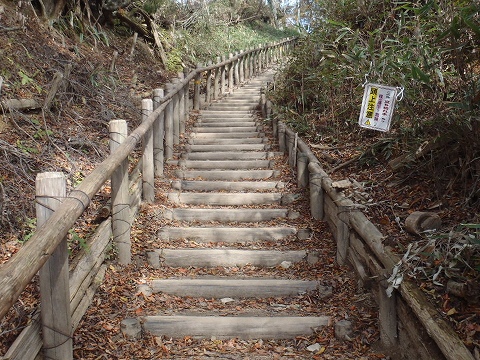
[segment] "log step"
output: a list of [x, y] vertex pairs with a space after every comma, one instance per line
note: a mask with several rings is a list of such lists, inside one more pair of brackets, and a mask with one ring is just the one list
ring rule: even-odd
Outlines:
[[221, 124], [228, 123], [234, 125], [235, 127], [237, 123], [241, 123], [248, 122], [253, 123], [257, 125], [257, 121], [252, 117], [230, 117], [226, 118], [222, 117], [210, 117], [200, 114], [198, 118], [197, 119], [197, 124], [201, 124], [204, 126], [207, 124], [211, 124], [215, 127], [215, 124]]
[[190, 336], [194, 338], [210, 338], [214, 337], [220, 339], [236, 338], [245, 339], [290, 339], [299, 336], [307, 336], [314, 333], [315, 330], [330, 324], [330, 317], [326, 316], [310, 317], [291, 316], [289, 317], [277, 317], [243, 316], [234, 317], [212, 316], [174, 315], [176, 316], [146, 316], [142, 318], [144, 330], [154, 335], [176, 338], [182, 338], [186, 336]]
[[258, 138], [262, 138], [266, 135], [264, 133], [256, 132], [241, 132], [237, 133], [225, 132], [204, 132], [202, 133], [193, 133], [190, 135], [190, 139], [237, 139]]
[[242, 110], [245, 111], [251, 111], [255, 109], [258, 105], [256, 102], [254, 105], [248, 104], [235, 104], [235, 105], [219, 103], [215, 103], [206, 108], [209, 110], [221, 111], [224, 110], [228, 111], [232, 109], [233, 106], [236, 112], [237, 111]]
[[238, 160], [234, 162], [233, 161], [211, 160], [182, 160], [176, 161], [169, 161], [168, 164], [173, 164], [177, 163], [181, 169], [195, 169], [202, 170], [207, 169], [216, 170], [229, 169], [227, 170], [254, 169], [267, 169], [272, 168], [273, 164], [271, 160]]
[[264, 160], [273, 158], [277, 154], [273, 152], [264, 152], [257, 151], [253, 152], [193, 152], [181, 154], [183, 159], [194, 160]]
[[216, 193], [212, 192], [206, 193], [187, 193], [171, 192], [166, 194], [169, 201], [176, 204], [195, 205], [220, 206], [242, 206], [274, 204], [284, 204], [282, 194], [278, 193]]
[[257, 137], [246, 137], [248, 138], [236, 139], [229, 139], [215, 138], [211, 139], [207, 138], [192, 138], [187, 142], [191, 145], [236, 145], [261, 144], [265, 145], [268, 140], [263, 138]]
[[275, 241], [297, 234], [297, 229], [293, 227], [258, 227], [252, 228], [230, 227], [163, 227], [158, 232], [158, 236], [160, 240], [186, 239], [198, 242], [214, 242], [237, 243], [242, 243], [258, 241]]
[[253, 121], [245, 121], [245, 119], [238, 119], [238, 121], [232, 122], [231, 119], [225, 120], [216, 119], [213, 121], [197, 121], [195, 127], [202, 127], [206, 128], [213, 127], [221, 127], [225, 128], [225, 127], [229, 128], [232, 127], [236, 128], [237, 127], [243, 128], [244, 127], [255, 127], [260, 125], [261, 124], [257, 122], [252, 120]]
[[[162, 260], [163, 265], [174, 267], [187, 267], [191, 266], [198, 267], [215, 267], [224, 266], [228, 267], [252, 265], [258, 267], [271, 267], [278, 266], [285, 261], [295, 263], [303, 261], [307, 256], [307, 251], [303, 250], [293, 251], [263, 250], [253, 250], [231, 249], [222, 248], [220, 249], [161, 249], [155, 250], [159, 255]], [[263, 283], [258, 281], [250, 284], [256, 286], [272, 286], [273, 282]], [[244, 285], [247, 283], [243, 282], [240, 284]], [[280, 287], [286, 284], [279, 284]], [[285, 295], [275, 295], [279, 297]]]
[[181, 179], [198, 179], [200, 178], [206, 180], [224, 180], [228, 181], [249, 180], [261, 180], [279, 177], [280, 173], [278, 170], [178, 170], [174, 172], [176, 176]]
[[254, 133], [258, 131], [260, 131], [264, 128], [261, 126], [207, 126], [203, 127], [193, 127], [192, 130], [193, 133], [200, 133], [204, 132], [209, 133], [240, 133], [245, 132]]
[[178, 208], [172, 209], [163, 209], [159, 215], [167, 220], [190, 221], [209, 222], [207, 221], [230, 222], [251, 222], [270, 221], [275, 219], [288, 218], [298, 218], [298, 214], [287, 209], [231, 209], [229, 208], [225, 209], [219, 208], [215, 209], [201, 208], [192, 208], [188, 209]]
[[241, 279], [229, 278], [199, 278], [195, 279], [181, 278], [175, 279], [161, 279], [149, 281], [149, 285], [153, 293], [164, 293], [177, 296], [183, 296], [209, 298], [254, 298], [252, 297], [263, 298], [294, 296], [315, 290], [320, 291], [324, 291], [324, 287], [321, 287], [317, 281], [313, 281], [282, 279], [259, 279], [245, 278]]
[[228, 181], [200, 181], [176, 180], [171, 183], [171, 189], [189, 191], [217, 191], [221, 190], [228, 191], [237, 191], [260, 190], [273, 190], [282, 189], [285, 187], [285, 183], [272, 181], [242, 181], [238, 182]]
[[220, 118], [227, 119], [231, 117], [236, 118], [253, 118], [253, 113], [248, 113], [250, 112], [232, 110], [228, 111], [208, 110], [203, 110], [202, 109], [200, 118]]
[[189, 144], [185, 146], [186, 151], [191, 152], [220, 152], [243, 151], [261, 151], [270, 149], [270, 145], [262, 143], [260, 144], [235, 144], [231, 145], [225, 144]]

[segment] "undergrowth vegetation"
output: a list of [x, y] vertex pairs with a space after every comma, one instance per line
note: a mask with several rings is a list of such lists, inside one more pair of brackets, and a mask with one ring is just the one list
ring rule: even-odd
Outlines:
[[[376, 0], [370, 1], [342, 0], [339, 4], [321, 0], [316, 9], [315, 21], [310, 24], [312, 31], [302, 39], [277, 86], [275, 97], [282, 117], [301, 134], [314, 142], [321, 142], [325, 134], [357, 133], [360, 138], [376, 136], [383, 138], [382, 149], [376, 149], [383, 159], [400, 154], [405, 151], [415, 151], [426, 142], [432, 147], [432, 158], [423, 162], [423, 171], [433, 171], [436, 176], [450, 179], [438, 192], [444, 192], [461, 185], [468, 203], [477, 203], [480, 195], [479, 172], [480, 140], [478, 136], [480, 117], [480, 3], [463, 0], [393, 1]], [[396, 105], [390, 134], [383, 134], [359, 129], [357, 124], [364, 90], [361, 85], [367, 80], [374, 83], [404, 88], [404, 99]]]

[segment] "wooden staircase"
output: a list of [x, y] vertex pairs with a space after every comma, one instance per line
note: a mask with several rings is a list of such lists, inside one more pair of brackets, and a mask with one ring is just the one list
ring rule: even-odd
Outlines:
[[[159, 249], [155, 250], [162, 267], [177, 268], [213, 268], [238, 269], [246, 266], [262, 269], [288, 268], [294, 264], [303, 262], [311, 264], [318, 260], [314, 251], [276, 249], [275, 243], [287, 238], [297, 238], [299, 230], [292, 223], [302, 215], [296, 207], [302, 195], [292, 185], [280, 180], [282, 173], [283, 155], [275, 152], [268, 131], [256, 114], [261, 86], [273, 77], [273, 72], [267, 72], [237, 90], [226, 98], [201, 111], [177, 160], [169, 161], [174, 168], [169, 172], [171, 177], [170, 189], [159, 196], [167, 201], [157, 216], [165, 226], [158, 230]], [[158, 314], [141, 317], [144, 331], [159, 336], [178, 338], [188, 336], [196, 338], [283, 339], [312, 334], [317, 329], [330, 323], [329, 316], [304, 314], [297, 310], [294, 314], [279, 315], [243, 307], [227, 315], [194, 308], [187, 312], [176, 312], [159, 307]], [[176, 277], [155, 279], [148, 282], [148, 291], [190, 298], [217, 299], [227, 302], [248, 298], [271, 298], [280, 299], [308, 292], [327, 293], [332, 289], [321, 285], [317, 279], [304, 280], [287, 275], [280, 277], [274, 272], [265, 278], [258, 276], [244, 276], [238, 270], [214, 275], [190, 277], [180, 274]], [[168, 246], [175, 241], [176, 247]], [[177, 244], [186, 244], [180, 249]]]

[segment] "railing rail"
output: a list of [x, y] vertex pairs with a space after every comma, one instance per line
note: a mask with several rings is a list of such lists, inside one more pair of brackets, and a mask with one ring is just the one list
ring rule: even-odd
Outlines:
[[[242, 52], [214, 65], [200, 66], [184, 76], [180, 76], [175, 82], [166, 87], [168, 93], [164, 94], [162, 89], [154, 89], [153, 108], [149, 105], [144, 107], [142, 123], [126, 137], [106, 159], [102, 162], [76, 187], [64, 198], [53, 213], [11, 259], [0, 266], [0, 318], [4, 317], [20, 296], [23, 291], [65, 238], [76, 222], [85, 211], [94, 197], [128, 158], [140, 142], [153, 141], [153, 146], [144, 146], [144, 150], [149, 152], [147, 157], [144, 152], [140, 172], [151, 174], [151, 168], [155, 170], [155, 175], [160, 176], [164, 173], [161, 164], [173, 156], [173, 146], [179, 142], [179, 133], [185, 129], [185, 121], [191, 108], [198, 109], [203, 105], [208, 105], [212, 100], [217, 99], [256, 74], [262, 69], [283, 58], [294, 45], [296, 39], [290, 38], [283, 41]], [[118, 255], [123, 263], [129, 263], [129, 254]], [[115, 223], [115, 217], [112, 216], [113, 239], [117, 238]], [[188, 98], [192, 81], [195, 90], [193, 99]], [[76, 325], [83, 314], [76, 313], [74, 323]], [[199, 90], [203, 83], [208, 90], [203, 93]], [[28, 359], [18, 354], [18, 359]], [[204, 80], [206, 72], [211, 76]], [[152, 200], [151, 192], [148, 201]], [[233, 76], [225, 76], [230, 72]], [[34, 331], [38, 332], [38, 325]]]

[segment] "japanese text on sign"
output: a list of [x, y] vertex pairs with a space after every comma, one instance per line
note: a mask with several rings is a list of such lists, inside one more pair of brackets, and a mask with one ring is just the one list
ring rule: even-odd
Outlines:
[[394, 107], [397, 89], [395, 87], [373, 84], [366, 84], [359, 120], [359, 125], [362, 127], [385, 132], [389, 130]]

